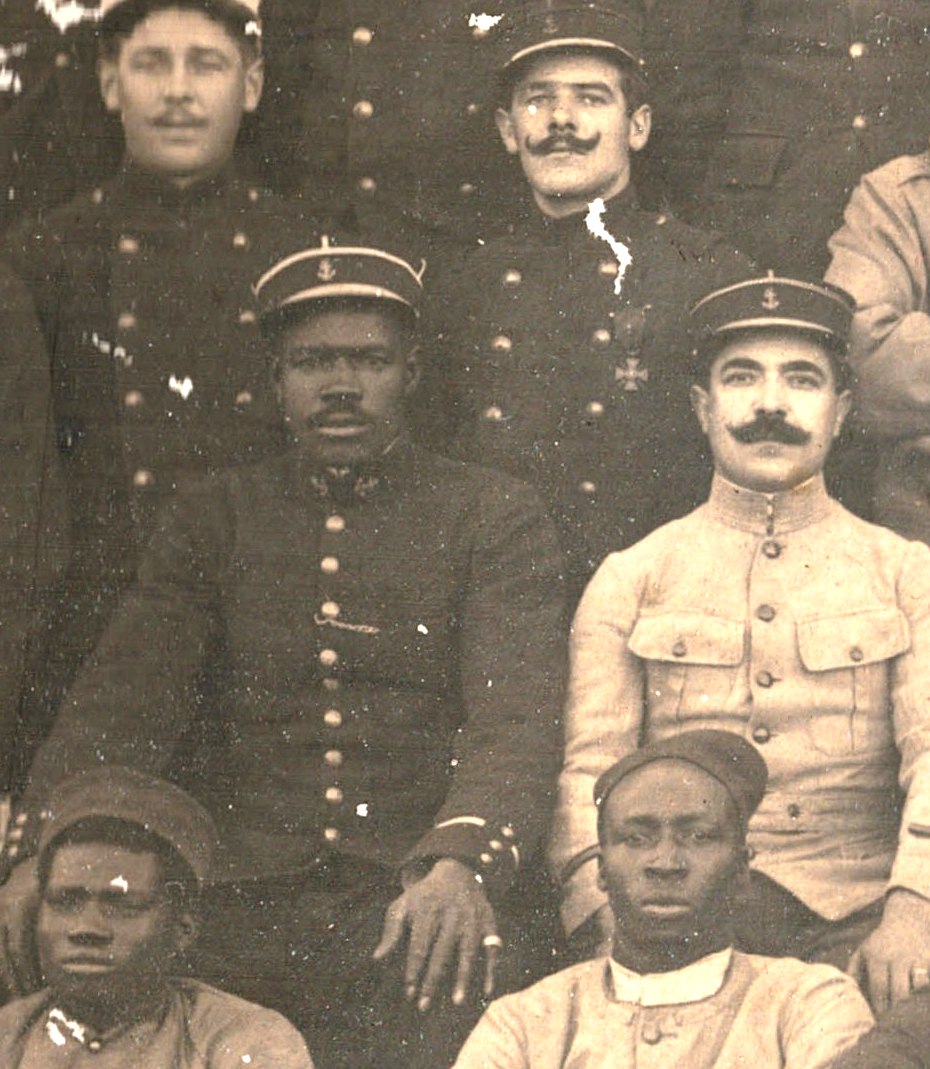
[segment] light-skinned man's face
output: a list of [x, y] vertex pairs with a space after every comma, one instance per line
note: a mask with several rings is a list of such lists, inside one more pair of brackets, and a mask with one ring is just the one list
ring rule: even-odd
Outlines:
[[359, 466], [380, 456], [406, 426], [405, 402], [416, 386], [419, 372], [414, 344], [393, 315], [374, 308], [328, 308], [322, 303], [312, 307], [306, 318], [284, 328], [276, 340], [278, 396], [289, 430], [310, 456], [322, 466]]
[[608, 794], [603, 815], [599, 886], [606, 892], [615, 918], [614, 955], [622, 964], [639, 972], [665, 971], [682, 966], [728, 944], [727, 912], [734, 895], [741, 889], [747, 873], [744, 841], [735, 805], [723, 784], [691, 763], [668, 759], [654, 762], [630, 773]]
[[760, 332], [734, 336], [716, 356], [710, 370], [708, 387], [692, 386], [692, 403], [703, 430], [709, 440], [717, 471], [735, 485], [758, 492], [772, 493], [793, 489], [821, 471], [850, 407], [850, 392], [837, 392], [834, 371], [829, 354], [816, 339], [802, 334], [785, 332]]
[[37, 921], [37, 942], [44, 979], [64, 1009], [91, 1023], [105, 1022], [159, 987], [174, 955], [189, 940], [193, 931], [193, 918], [180, 912], [165, 896], [159, 862], [155, 854], [137, 852], [105, 843], [73, 843], [56, 848], [40, 903]]
[[548, 215], [561, 216], [581, 211], [595, 198], [609, 199], [630, 184], [630, 153], [642, 149], [648, 140], [651, 123], [650, 108], [644, 105], [629, 115], [618, 66], [603, 53], [555, 53], [530, 62], [515, 85], [509, 109], [499, 109], [496, 116], [499, 131], [508, 152], [518, 156], [539, 208]]
[[262, 93], [262, 60], [246, 63], [242, 50], [223, 25], [197, 10], [166, 8], [152, 13], [139, 22], [121, 45], [116, 58], [102, 58], [99, 64], [100, 89], [107, 109], [120, 115], [129, 158], [143, 170], [162, 176], [182, 187], [207, 178], [222, 169], [231, 158], [243, 113], [255, 111]]

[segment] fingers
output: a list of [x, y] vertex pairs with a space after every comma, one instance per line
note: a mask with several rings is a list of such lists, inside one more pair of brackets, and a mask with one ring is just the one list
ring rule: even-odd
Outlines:
[[866, 966], [869, 1000], [876, 1015], [881, 1015], [889, 1009], [891, 1004], [891, 970], [889, 961], [885, 957], [879, 958], [869, 957], [866, 961]]
[[418, 982], [426, 964], [432, 957], [434, 940], [441, 929], [440, 917], [434, 908], [418, 910], [410, 919], [409, 945], [404, 977], [405, 990], [409, 1000], [417, 995]]
[[459, 952], [457, 969], [453, 987], [452, 1000], [454, 1005], [462, 1005], [465, 1001], [471, 976], [481, 943], [478, 926], [470, 925], [467, 930], [462, 933], [459, 940]]
[[397, 899], [388, 909], [385, 916], [385, 921], [380, 940], [372, 955], [375, 960], [382, 960], [395, 950], [404, 933], [406, 918], [406, 911], [403, 904], [403, 899]]
[[454, 955], [460, 940], [460, 934], [456, 926], [447, 922], [442, 924], [430, 950], [426, 972], [421, 986], [418, 1010], [425, 1011], [429, 1008], [439, 983]]
[[502, 950], [502, 944], [498, 936], [493, 937], [499, 941], [490, 944], [484, 943], [485, 957], [485, 969], [482, 993], [485, 998], [490, 998], [494, 991], [496, 969]]
[[909, 997], [911, 993], [911, 970], [910, 963], [904, 962], [893, 962], [888, 965], [890, 999], [889, 1006]]

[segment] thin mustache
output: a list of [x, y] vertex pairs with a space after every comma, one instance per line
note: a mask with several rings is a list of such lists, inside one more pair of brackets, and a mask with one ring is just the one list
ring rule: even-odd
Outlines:
[[540, 156], [548, 154], [558, 148], [566, 148], [578, 153], [588, 153], [598, 146], [601, 135], [597, 134], [589, 139], [581, 139], [571, 134], [559, 133], [553, 133], [534, 145], [527, 138], [526, 145], [529, 154], [536, 156]]
[[152, 120], [153, 125], [160, 126], [178, 126], [180, 125], [198, 127], [202, 127], [206, 125], [206, 120], [189, 114], [185, 112], [167, 112], [159, 115]]
[[737, 427], [729, 427], [729, 432], [733, 438], [744, 444], [751, 444], [768, 441], [773, 441], [791, 445], [802, 445], [807, 443], [811, 437], [809, 433], [781, 419], [775, 419], [767, 417], [759, 417], [750, 423]]
[[329, 408], [308, 417], [306, 422], [309, 426], [316, 427], [326, 425], [332, 417], [350, 417], [361, 423], [370, 423], [371, 419], [357, 408], [349, 406], [339, 406]]

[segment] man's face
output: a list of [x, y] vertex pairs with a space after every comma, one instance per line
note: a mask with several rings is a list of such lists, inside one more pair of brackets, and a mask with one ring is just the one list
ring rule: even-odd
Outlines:
[[701, 426], [709, 440], [717, 470], [734, 485], [764, 493], [772, 493], [796, 487], [822, 470], [834, 438], [838, 435], [850, 405], [849, 391], [837, 394], [830, 356], [816, 340], [799, 334], [765, 332], [736, 337], [719, 352], [711, 366], [708, 389], [692, 387], [692, 401]]
[[390, 315], [376, 309], [331, 309], [315, 309], [308, 318], [285, 328], [278, 339], [278, 395], [289, 429], [311, 456], [323, 466], [356, 466], [379, 457], [405, 427], [404, 401], [414, 388], [418, 378], [416, 355], [410, 340]]
[[49, 987], [71, 1010], [102, 1014], [157, 986], [184, 938], [175, 908], [164, 897], [158, 860], [153, 853], [139, 853], [105, 843], [66, 844], [55, 850], [37, 918], [37, 942], [43, 975]]
[[724, 933], [728, 906], [746, 870], [745, 852], [736, 808], [722, 783], [690, 763], [663, 759], [633, 771], [614, 788], [605, 803], [598, 885], [606, 891], [616, 920], [616, 946], [623, 946], [636, 957], [637, 950], [643, 952], [647, 971], [654, 971], [654, 960], [668, 961], [668, 967], [702, 955], [702, 948]]
[[509, 110], [498, 109], [496, 122], [508, 152], [518, 155], [538, 205], [546, 214], [558, 216], [580, 211], [595, 197], [611, 198], [628, 185], [630, 177], [630, 152], [641, 149], [648, 139], [651, 119], [648, 106], [641, 107], [629, 116], [617, 65], [594, 51], [589, 54], [558, 54], [532, 61], [515, 85]]
[[140, 168], [186, 185], [217, 173], [231, 157], [243, 113], [255, 111], [262, 89], [262, 64], [259, 58], [247, 66], [238, 44], [220, 23], [195, 10], [169, 8], [155, 11], [139, 22], [121, 45], [116, 59], [102, 59], [99, 65], [101, 91], [107, 109], [120, 115], [129, 156]]

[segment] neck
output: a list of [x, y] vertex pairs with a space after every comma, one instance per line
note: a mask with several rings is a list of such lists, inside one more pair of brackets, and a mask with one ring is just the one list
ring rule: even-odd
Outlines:
[[533, 189], [534, 200], [544, 215], [554, 218], [561, 218], [586, 211], [592, 202], [599, 197], [608, 202], [626, 189], [630, 182], [630, 171], [626, 168], [610, 185], [603, 190], [583, 195], [549, 195]]
[[711, 954], [724, 950], [733, 943], [730, 932], [721, 931], [708, 934], [695, 933], [681, 940], [660, 942], [640, 939], [634, 933], [626, 932], [618, 925], [613, 938], [612, 958], [620, 964], [639, 975], [670, 972], [688, 966]]
[[141, 988], [124, 989], [119, 991], [109, 991], [92, 998], [83, 999], [80, 995], [67, 994], [60, 998], [53, 992], [51, 1004], [75, 1023], [88, 1028], [99, 1035], [161, 1015], [168, 997], [168, 983], [164, 977], [158, 977]]

